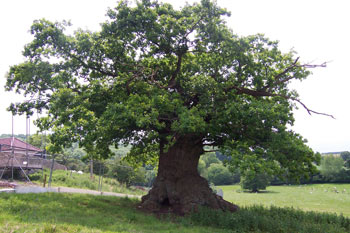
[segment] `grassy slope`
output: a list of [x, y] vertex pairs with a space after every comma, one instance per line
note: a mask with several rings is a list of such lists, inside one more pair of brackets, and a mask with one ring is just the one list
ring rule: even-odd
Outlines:
[[[301, 209], [307, 211], [327, 212], [341, 214], [350, 218], [350, 184], [316, 184], [314, 185], [278, 186], [271, 186], [267, 188], [268, 192], [255, 194], [256, 193], [244, 193], [240, 191], [241, 189], [239, 185], [227, 186], [219, 186], [224, 192], [224, 199], [239, 205], [244, 206], [261, 205], [268, 206], [291, 207]], [[334, 188], [335, 186], [339, 193], [334, 192]]]
[[[90, 174], [87, 173], [81, 174], [71, 172], [69, 171], [57, 170], [53, 172], [52, 183], [52, 187], [67, 187], [87, 189], [96, 190], [98, 189], [99, 177], [95, 175], [93, 180], [90, 179]], [[143, 195], [147, 192], [136, 189], [128, 188], [124, 185], [120, 184], [116, 179], [107, 178], [103, 178], [102, 192], [103, 191], [107, 192], [126, 193], [126, 194]], [[43, 179], [41, 171], [30, 176], [32, 182], [39, 185], [43, 185]], [[47, 176], [47, 183], [49, 179], [49, 171], [45, 170], [44, 172]]]
[[45, 194], [0, 194], [0, 204], [1, 208], [0, 215], [0, 232], [81, 232], [182, 232], [221, 232], [221, 230], [209, 228], [202, 226], [192, 226], [184, 224], [176, 224], [170, 221], [163, 221], [159, 220], [153, 216], [144, 214], [136, 210], [138, 201], [124, 198], [70, 194], [47, 193]]

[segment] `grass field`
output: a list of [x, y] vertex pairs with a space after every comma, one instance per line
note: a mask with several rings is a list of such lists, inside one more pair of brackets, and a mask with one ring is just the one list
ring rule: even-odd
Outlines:
[[103, 232], [147, 232], [158, 233], [172, 232], [176, 233], [183, 232], [201, 232], [205, 233], [236, 232], [261, 232], [282, 233], [287, 232], [310, 233], [343, 233], [350, 232], [350, 219], [329, 214], [307, 213], [301, 211], [274, 207], [270, 208], [265, 208], [258, 206], [243, 208], [236, 213], [232, 213], [203, 209], [199, 212], [183, 217], [164, 215], [160, 219], [152, 215], [141, 212], [136, 208], [140, 200], [114, 197], [56, 193], [32, 194], [12, 194], [0, 193], [0, 232], [39, 233], [61, 233], [80, 232], [87, 233], [92, 232], [96, 233]]
[[252, 193], [242, 192], [239, 185], [227, 186], [217, 186], [224, 191], [224, 199], [239, 205], [240, 206], [244, 206], [261, 205], [266, 206], [291, 207], [307, 211], [311, 211], [335, 213], [339, 215], [342, 214], [345, 216], [350, 217], [350, 184], [316, 184], [312, 185], [279, 186], [268, 186], [266, 192], [256, 193]]
[[0, 215], [0, 232], [57, 232], [61, 233], [72, 232], [157, 232], [221, 232], [216, 229], [209, 228], [202, 226], [192, 226], [188, 224], [179, 224], [169, 221], [162, 221], [151, 215], [137, 211], [138, 200], [123, 198], [72, 194], [46, 193], [44, 194], [0, 194], [0, 204], [1, 208]]

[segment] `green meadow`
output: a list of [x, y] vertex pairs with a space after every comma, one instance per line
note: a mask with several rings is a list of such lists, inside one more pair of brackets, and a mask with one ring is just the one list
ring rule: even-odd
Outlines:
[[272, 206], [285, 207], [291, 207], [307, 211], [326, 212], [331, 213], [342, 214], [345, 216], [350, 217], [350, 184], [311, 184], [313, 185], [269, 186], [266, 191], [263, 191], [259, 193], [242, 192], [240, 185], [224, 186], [217, 186], [222, 189], [224, 193], [224, 199], [239, 205], [240, 206], [245, 206], [262, 205], [266, 207]]
[[[0, 193], [0, 232], [38, 233], [43, 232], [61, 233], [74, 232], [163, 232], [261, 232], [285, 233], [283, 232], [314, 233], [327, 232], [331, 233], [342, 232], [350, 232], [350, 220], [349, 216], [350, 196], [349, 192], [350, 185], [330, 185], [287, 186], [276, 186], [268, 187], [267, 191], [258, 194], [242, 192], [239, 186], [220, 186], [224, 191], [225, 199], [241, 205], [240, 211], [233, 213], [215, 211], [203, 208], [198, 212], [181, 217], [166, 214], [161, 216], [142, 212], [137, 208], [140, 200], [107, 196], [98, 196], [78, 194], [49, 193], [37, 194], [14, 194]], [[334, 191], [336, 186], [338, 193]]]

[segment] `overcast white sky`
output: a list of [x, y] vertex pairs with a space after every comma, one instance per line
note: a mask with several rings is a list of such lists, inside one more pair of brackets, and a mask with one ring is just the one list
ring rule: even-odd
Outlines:
[[[325, 112], [335, 116], [336, 120], [323, 116], [315, 115], [311, 116], [301, 107], [295, 111], [296, 122], [293, 129], [308, 139], [310, 146], [316, 151], [322, 152], [350, 150], [350, 112], [349, 99], [350, 75], [348, 70], [350, 50], [350, 16], [349, 12], [350, 2], [346, 0], [231, 0], [217, 0], [219, 5], [228, 9], [233, 14], [227, 20], [230, 27], [239, 35], [247, 35], [259, 33], [263, 33], [271, 39], [280, 41], [281, 50], [287, 51], [293, 48], [297, 51], [303, 62], [319, 64], [327, 61], [331, 61], [326, 68], [320, 68], [313, 70], [313, 75], [301, 83], [293, 83], [293, 87], [299, 92], [301, 98], [307, 106], [316, 111]], [[105, 20], [105, 14], [108, 7], [116, 6], [117, 0], [12, 0], [10, 1], [0, 1], [0, 24], [1, 28], [0, 49], [0, 133], [11, 133], [11, 114], [5, 110], [11, 102], [18, 101], [21, 97], [4, 91], [5, 75], [11, 65], [24, 61], [21, 54], [24, 45], [29, 42], [31, 38], [28, 31], [34, 19], [45, 18], [54, 21], [71, 20], [75, 28], [88, 29], [94, 31], [99, 29], [99, 23]], [[25, 117], [15, 117], [15, 125], [14, 132], [26, 134]], [[187, 1], [179, 0], [173, 1], [167, 0], [178, 7], [182, 5]], [[34, 126], [30, 133], [34, 133]], [[192, 0], [188, 3], [196, 2]]]

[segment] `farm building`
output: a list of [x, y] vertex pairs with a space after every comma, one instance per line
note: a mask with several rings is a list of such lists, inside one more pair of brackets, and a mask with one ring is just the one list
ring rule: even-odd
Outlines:
[[[2, 170], [3, 172], [12, 168], [18, 170], [20, 169], [25, 170], [31, 170], [47, 168], [51, 168], [51, 160], [46, 159], [46, 155], [45, 151], [40, 149], [21, 140], [14, 137], [9, 138], [4, 138], [0, 139], [0, 171]], [[54, 169], [66, 170], [66, 167], [54, 161]]]
[[18, 154], [28, 154], [42, 157], [42, 156], [44, 153], [44, 151], [32, 145], [14, 137], [10, 137], [12, 138], [1, 138], [0, 141], [0, 152], [11, 153], [12, 153], [12, 150], [14, 150], [13, 153]]

